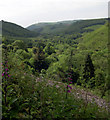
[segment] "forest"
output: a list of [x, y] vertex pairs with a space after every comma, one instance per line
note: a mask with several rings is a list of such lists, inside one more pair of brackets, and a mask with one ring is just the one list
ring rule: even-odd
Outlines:
[[109, 120], [110, 118], [110, 110], [109, 108], [110, 104], [109, 95], [110, 91], [109, 72], [109, 42], [108, 38], [109, 34], [109, 21], [106, 17], [101, 19], [82, 20], [70, 21], [66, 21], [50, 23], [42, 23], [34, 24], [26, 28], [24, 28], [16, 24], [4, 21], [1, 21], [2, 25], [2, 38], [2, 42], [0, 42], [0, 48], [2, 52], [2, 60], [1, 64], [2, 68], [2, 81], [1, 85], [2, 97], [2, 119], [12, 120], [15, 119], [27, 119], [31, 120], [42, 119], [48, 120], [57, 119], [63, 119], [67, 120], [72, 119], [88, 119], [92, 120], [101, 118]]

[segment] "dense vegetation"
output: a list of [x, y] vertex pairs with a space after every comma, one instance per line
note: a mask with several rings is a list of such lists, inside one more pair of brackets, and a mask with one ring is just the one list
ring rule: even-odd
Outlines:
[[[107, 46], [108, 42], [107, 35], [108, 37], [108, 24], [107, 19], [99, 19], [97, 20], [91, 20], [77, 21], [73, 23], [61, 23], [64, 24], [68, 24], [70, 25], [62, 29], [59, 34], [51, 34], [47, 30], [48, 34], [39, 33], [37, 37], [16, 36], [12, 36], [6, 32], [6, 37], [4, 31], [2, 43], [2, 51], [3, 55], [2, 66], [3, 70], [2, 72], [3, 112], [3, 118], [10, 119], [22, 119], [26, 118], [31, 119], [44, 118], [46, 119], [61, 118], [70, 119], [68, 118], [77, 119], [83, 119], [87, 118], [92, 120], [102, 118], [108, 119], [109, 115], [107, 111], [103, 108], [99, 108], [95, 103], [89, 103], [81, 99], [77, 99], [72, 93], [74, 92], [72, 88], [74, 86], [79, 86], [84, 88], [90, 91], [94, 91], [94, 94], [104, 99], [108, 102], [108, 98], [110, 90], [110, 87], [108, 83], [108, 50]], [[58, 24], [56, 28], [61, 28], [61, 24]], [[43, 26], [45, 30], [47, 26]], [[56, 26], [55, 24], [52, 26]]]
[[[12, 37], [34, 37], [37, 36], [37, 34], [33, 32], [30, 31], [20, 26], [13, 23], [7, 22], [6, 21], [0, 21], [0, 25], [2, 23], [2, 36], [12, 36]], [[1, 26], [0, 26], [1, 27]], [[0, 28], [1, 29], [1, 28]]]
[[37, 33], [42, 34], [40, 35], [44, 34], [42, 35], [47, 34], [54, 34], [58, 35], [61, 34], [59, 35], [64, 34], [62, 35], [67, 34], [80, 33], [92, 31], [92, 29], [85, 29], [83, 28], [88, 27], [94, 25], [104, 25], [106, 21], [106, 19], [94, 19], [96, 20], [92, 19], [94, 20], [82, 20], [66, 21], [59, 22], [49, 23], [40, 23], [32, 25], [26, 28], [29, 30], [34, 31]]

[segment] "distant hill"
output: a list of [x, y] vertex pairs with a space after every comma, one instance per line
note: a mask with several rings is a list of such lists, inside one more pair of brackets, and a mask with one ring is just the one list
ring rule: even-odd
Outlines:
[[53, 22], [46, 22], [30, 25], [32, 26], [27, 27], [27, 29], [41, 34], [59, 34], [57, 33], [61, 32], [73, 23], [78, 22], [75, 20], [69, 20], [71, 21], [67, 21]]
[[[16, 24], [4, 21], [0, 21], [0, 25], [2, 22], [2, 35], [4, 36], [21, 37], [35, 37], [39, 35], [50, 35], [48, 34], [52, 35], [67, 34], [81, 33], [85, 32], [89, 32], [93, 30], [94, 29], [88, 28], [89, 29], [84, 29], [91, 26], [100, 25], [104, 25], [107, 20], [106, 18], [104, 19], [99, 19], [83, 20], [73, 20], [67, 21], [53, 22], [49, 22], [45, 23], [47, 22], [42, 23], [34, 24], [26, 28], [24, 28]], [[1, 28], [0, 26], [0, 30], [1, 32]]]
[[65, 21], [57, 22], [47, 23], [49, 22], [45, 23], [42, 23], [34, 24], [28, 27], [27, 28], [27, 29], [35, 32], [42, 35], [43, 34], [63, 34], [61, 33], [66, 34], [72, 34], [77, 32], [78, 33], [82, 33], [86, 31], [86, 32], [91, 31], [93, 30], [91, 29], [85, 29], [83, 28], [95, 25], [104, 25], [106, 21], [106, 17], [105, 19], [97, 19], [85, 20], [81, 20]]
[[[2, 22], [2, 36], [6, 36], [19, 37], [32, 37], [37, 36], [37, 34], [22, 27], [16, 24], [8, 22], [2, 20], [1, 22], [0, 20], [0, 25]], [[0, 29], [1, 29], [1, 28], [0, 27]]]

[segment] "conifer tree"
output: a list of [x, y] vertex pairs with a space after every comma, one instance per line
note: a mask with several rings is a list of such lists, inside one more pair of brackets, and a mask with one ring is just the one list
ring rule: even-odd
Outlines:
[[[94, 70], [95, 72], [94, 66], [92, 62], [90, 54], [89, 56], [88, 54], [85, 62], [84, 70], [83, 75], [84, 73], [83, 78], [84, 78], [86, 83], [90, 82], [90, 81], [94, 76], [95, 78]], [[92, 83], [93, 85], [93, 82]]]
[[45, 56], [43, 51], [39, 51], [41, 50], [39, 48], [35, 48], [34, 46], [33, 50], [34, 56], [34, 66], [35, 70], [41, 72], [42, 69], [47, 69], [48, 68], [48, 64], [45, 60]]

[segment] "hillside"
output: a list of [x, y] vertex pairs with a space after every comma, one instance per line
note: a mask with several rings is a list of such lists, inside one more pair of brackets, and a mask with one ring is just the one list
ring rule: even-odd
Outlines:
[[86, 27], [94, 25], [101, 25], [105, 24], [106, 20], [107, 19], [95, 19], [91, 20], [81, 20], [65, 21], [60, 22], [46, 23], [40, 23], [32, 25], [26, 28], [29, 30], [34, 31], [35, 31], [35, 32], [43, 35], [44, 34], [70, 34], [77, 33], [82, 32], [80, 33], [87, 31], [93, 31], [90, 29], [83, 29]]
[[[106, 23], [105, 25], [103, 25], [99, 28], [98, 28], [92, 32], [84, 34], [83, 35], [82, 39], [84, 40], [80, 41], [80, 45], [81, 44], [85, 45], [86, 49], [91, 50], [89, 49], [94, 50], [98, 50], [96, 51], [101, 50], [107, 49], [108, 37], [108, 28]], [[89, 27], [91, 30], [92, 28], [91, 26], [91, 28]]]
[[[33, 37], [37, 36], [37, 34], [26, 29], [16, 24], [4, 21], [0, 21], [1, 24], [2, 22], [2, 35], [5, 36], [18, 37]], [[1, 29], [1, 28], [0, 27], [0, 29]]]
[[85, 29], [84, 28], [95, 25], [101, 25], [105, 24], [106, 20], [107, 19], [96, 19], [94, 20], [80, 20], [66, 21], [56, 22], [44, 23], [40, 23], [32, 25], [26, 28], [24, 28], [16, 24], [4, 21], [1, 21], [0, 22], [2, 22], [2, 35], [5, 36], [22, 37], [35, 37], [39, 35], [46, 35], [48, 34], [53, 35], [70, 34], [78, 33], [89, 32], [93, 30], [91, 28]]
[[73, 23], [77, 22], [77, 20], [71, 20], [69, 21], [52, 22], [46, 22], [42, 23], [34, 24], [26, 28], [29, 30], [34, 31], [41, 34], [59, 34], [57, 33], [61, 32]]
[[107, 62], [108, 56], [108, 46], [107, 48], [108, 42], [108, 28], [107, 24], [101, 26], [100, 27], [96, 25], [94, 26], [96, 27], [92, 26], [88, 28], [93, 29], [93, 27], [95, 28], [94, 31], [86, 33], [84, 33], [83, 32], [82, 37], [78, 38], [77, 40], [79, 44], [78, 44], [76, 52], [74, 58], [81, 63], [84, 64], [85, 58], [85, 57], [87, 54], [91, 54], [92, 59], [95, 66], [96, 71], [95, 71], [97, 75], [98, 71], [104, 71], [105, 73], [106, 74], [107, 74], [108, 68], [107, 63], [108, 65], [108, 60]]

